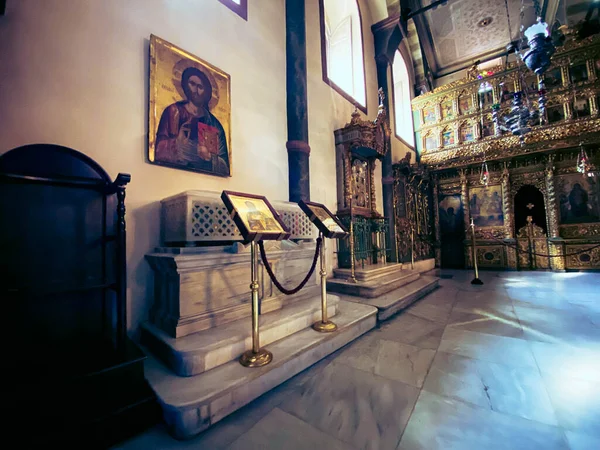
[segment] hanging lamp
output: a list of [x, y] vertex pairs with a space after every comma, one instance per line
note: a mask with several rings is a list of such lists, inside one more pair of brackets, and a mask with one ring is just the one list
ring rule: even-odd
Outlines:
[[480, 184], [486, 187], [488, 186], [489, 182], [489, 172], [486, 160], [484, 154], [483, 164], [482, 162], [480, 177]]
[[576, 167], [577, 171], [583, 175], [589, 177], [594, 177], [595, 175], [593, 171], [593, 167], [585, 150], [582, 141], [580, 144], [580, 151], [578, 155]]
[[[525, 53], [521, 55], [522, 59], [528, 68], [540, 76], [545, 72], [550, 65], [552, 56], [556, 51], [548, 24], [544, 22], [541, 16], [541, 8], [538, 0], [533, 0], [533, 4], [536, 16], [536, 22], [527, 28], [524, 32], [529, 48]], [[522, 0], [521, 20], [522, 22], [524, 8]], [[521, 30], [525, 27], [521, 22]]]

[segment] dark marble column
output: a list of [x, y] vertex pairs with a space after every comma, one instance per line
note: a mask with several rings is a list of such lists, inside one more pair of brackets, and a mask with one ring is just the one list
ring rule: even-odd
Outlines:
[[287, 113], [288, 141], [286, 145], [288, 153], [289, 179], [289, 201], [296, 202], [303, 200], [310, 201], [310, 188], [309, 165], [310, 147], [308, 143], [307, 75], [306, 62], [306, 38], [305, 15], [305, 0], [286, 0], [286, 31]]
[[[393, 191], [394, 186], [393, 181], [392, 153], [390, 136], [385, 136], [385, 146], [387, 150], [382, 162], [382, 192], [384, 211], [384, 216], [388, 219], [389, 223], [388, 234], [386, 238], [390, 248], [390, 262], [398, 262], [398, 258], [396, 246], [392, 244], [395, 242], [395, 229]], [[377, 76], [378, 85], [383, 89], [383, 105], [386, 111], [389, 111], [389, 107], [388, 70], [390, 62], [386, 55], [380, 55], [376, 58]], [[389, 126], [389, 113], [384, 120], [387, 120]]]

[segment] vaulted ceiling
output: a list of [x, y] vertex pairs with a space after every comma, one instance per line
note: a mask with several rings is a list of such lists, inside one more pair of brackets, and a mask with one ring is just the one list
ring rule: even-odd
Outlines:
[[[535, 22], [535, 14], [532, 0], [447, 0], [446, 4], [427, 11], [414, 17], [415, 23], [425, 59], [434, 77], [439, 77], [470, 66], [477, 60], [483, 61], [504, 54], [507, 44], [519, 37], [520, 33], [519, 28], [521, 23], [520, 10], [524, 6], [524, 15], [522, 21], [526, 27]], [[594, 0], [540, 0], [541, 9], [546, 21], [552, 24], [557, 17], [563, 24], [568, 21], [571, 25], [584, 17], [587, 9]], [[377, 21], [400, 15], [401, 8], [410, 8], [413, 12], [432, 4], [435, 0], [367, 0], [374, 20]]]
[[[440, 6], [436, 9], [427, 11], [416, 19], [417, 29], [421, 19], [421, 34], [426, 34], [423, 43], [425, 52], [432, 71], [438, 76], [472, 65], [474, 61], [496, 56], [500, 53], [505, 51], [506, 45], [519, 36], [519, 29], [521, 0], [507, 0], [506, 4], [502, 0], [449, 0], [446, 6]], [[532, 23], [534, 19], [531, 7], [525, 10], [525, 23]], [[423, 6], [430, 4], [432, 0], [422, 0]], [[508, 16], [506, 9], [508, 5]]]

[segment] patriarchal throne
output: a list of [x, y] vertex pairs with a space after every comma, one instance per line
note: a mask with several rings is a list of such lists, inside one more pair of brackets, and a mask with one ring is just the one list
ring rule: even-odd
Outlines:
[[337, 215], [350, 231], [350, 238], [338, 240], [338, 268], [334, 270], [334, 278], [329, 280], [327, 286], [329, 291], [339, 293], [344, 300], [372, 305], [378, 308], [378, 319], [383, 320], [416, 301], [438, 287], [438, 278], [421, 275], [424, 271], [434, 269], [433, 260], [429, 260], [430, 266], [423, 261], [415, 265], [389, 262], [391, 245], [397, 245], [386, 241], [390, 218], [384, 217], [377, 211], [375, 170], [377, 162], [382, 160], [388, 150], [385, 137], [389, 132], [385, 109], [381, 105], [376, 121], [361, 120], [358, 111], [353, 111], [350, 123], [335, 132], [338, 205]]

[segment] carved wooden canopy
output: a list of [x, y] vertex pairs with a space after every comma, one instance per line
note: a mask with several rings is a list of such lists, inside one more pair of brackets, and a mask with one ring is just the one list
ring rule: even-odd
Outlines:
[[335, 131], [335, 145], [343, 145], [349, 149], [351, 153], [362, 156], [366, 158], [377, 158], [381, 159], [387, 153], [388, 149], [386, 144], [387, 138], [390, 134], [390, 129], [387, 120], [387, 114], [383, 102], [383, 94], [380, 88], [380, 103], [377, 117], [374, 121], [364, 120], [360, 118], [360, 114], [357, 109], [352, 113], [350, 122], [342, 128]]

